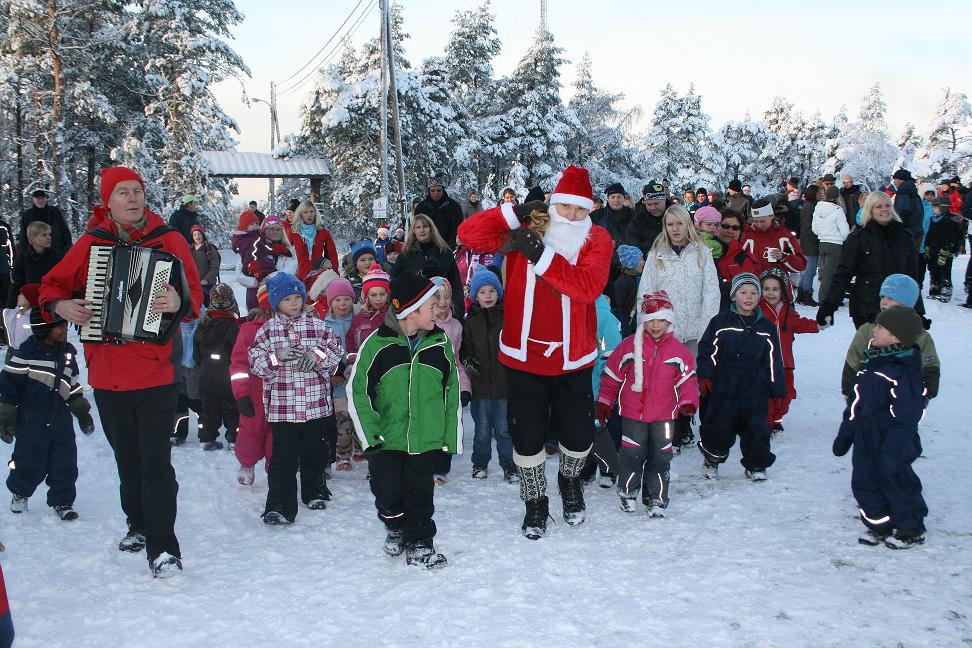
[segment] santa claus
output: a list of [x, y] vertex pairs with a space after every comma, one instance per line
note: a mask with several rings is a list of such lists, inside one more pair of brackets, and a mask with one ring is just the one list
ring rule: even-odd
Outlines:
[[595, 301], [607, 283], [614, 244], [607, 230], [591, 224], [592, 188], [587, 169], [569, 166], [559, 179], [547, 205], [539, 200], [521, 205], [505, 204], [473, 215], [459, 226], [459, 238], [472, 249], [505, 253], [504, 321], [500, 339], [500, 361], [506, 368], [508, 417], [514, 444], [514, 459], [520, 478], [520, 491], [527, 510], [521, 529], [526, 537], [536, 540], [545, 534], [549, 508], [546, 492], [544, 439], [554, 437], [561, 444], [558, 483], [563, 505], [563, 517], [572, 526], [583, 523], [585, 507], [580, 474], [593, 441], [592, 365], [597, 354]]

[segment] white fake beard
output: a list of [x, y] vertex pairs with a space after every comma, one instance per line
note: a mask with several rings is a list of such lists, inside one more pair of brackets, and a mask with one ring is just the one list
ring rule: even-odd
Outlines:
[[558, 253], [565, 257], [572, 265], [576, 265], [579, 252], [588, 237], [592, 224], [589, 216], [579, 221], [571, 221], [561, 216], [557, 213], [555, 205], [551, 205], [549, 209], [550, 223], [543, 236], [543, 243], [551, 247]]

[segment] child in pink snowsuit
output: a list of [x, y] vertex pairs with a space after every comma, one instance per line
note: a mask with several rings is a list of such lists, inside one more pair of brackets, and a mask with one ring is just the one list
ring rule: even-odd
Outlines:
[[262, 284], [257, 291], [258, 309], [251, 310], [241, 325], [231, 356], [230, 369], [232, 391], [240, 412], [239, 427], [234, 451], [239, 462], [238, 482], [242, 485], [251, 485], [254, 480], [254, 467], [260, 459], [266, 459], [265, 470], [269, 467], [272, 444], [271, 428], [266, 419], [262, 397], [263, 380], [250, 373], [248, 351], [258, 331], [271, 316], [266, 286]]

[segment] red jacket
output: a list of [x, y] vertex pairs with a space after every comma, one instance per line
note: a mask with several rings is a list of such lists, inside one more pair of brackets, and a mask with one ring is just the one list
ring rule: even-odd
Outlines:
[[248, 352], [259, 330], [267, 320], [263, 319], [255, 319], [242, 322], [230, 357], [230, 382], [234, 398], [238, 400], [248, 395], [253, 402], [257, 420], [264, 420], [263, 395], [263, 380], [250, 372]]
[[795, 369], [795, 364], [792, 350], [795, 334], [802, 333], [818, 333], [820, 329], [816, 321], [811, 319], [801, 317], [788, 301], [784, 298], [778, 305], [779, 311], [767, 303], [765, 299], [761, 299], [760, 306], [764, 315], [776, 328], [782, 349], [783, 363], [785, 369]]
[[745, 272], [753, 273], [758, 275], [759, 269], [759, 265], [750, 253], [748, 249], [745, 249], [740, 241], [732, 241], [729, 246], [717, 263], [721, 280], [727, 283], [731, 283], [732, 279], [738, 274]]
[[340, 268], [335, 244], [331, 235], [326, 228], [319, 228], [316, 233], [312, 250], [308, 253], [306, 242], [298, 233], [290, 236], [296, 254], [298, 265], [296, 276], [302, 280], [313, 270], [314, 261], [326, 256], [331, 262], [331, 268], [338, 273]]
[[[560, 375], [592, 366], [596, 356], [597, 324], [595, 301], [607, 283], [615, 243], [603, 227], [592, 226], [574, 265], [548, 245], [536, 266], [518, 252], [508, 253], [504, 259], [505, 290], [504, 295], [504, 321], [500, 341], [500, 362], [506, 366], [537, 375]], [[460, 224], [458, 234], [464, 245], [485, 252], [496, 252], [507, 239], [510, 231], [521, 226], [510, 204], [476, 213]]]
[[[745, 230], [742, 240], [742, 246], [750, 255], [757, 265], [757, 276], [770, 267], [778, 266], [787, 272], [797, 272], [805, 270], [807, 266], [807, 261], [797, 239], [789, 230], [778, 223], [774, 223], [765, 231], [761, 231], [751, 226]], [[767, 252], [768, 248], [775, 248], [781, 250], [784, 254], [782, 261], [772, 262], [768, 259]]]
[[[88, 382], [93, 388], [111, 391], [130, 391], [173, 384], [176, 368], [181, 363], [182, 343], [178, 332], [163, 344], [132, 342], [120, 345], [110, 344], [85, 344], [84, 349], [88, 373]], [[95, 244], [113, 243], [86, 232], [78, 240], [59, 263], [43, 279], [39, 295], [41, 307], [58, 300], [83, 297], [87, 280], [89, 248]], [[153, 239], [150, 244], [175, 255], [181, 260], [190, 291], [191, 309], [186, 319], [194, 319], [201, 309], [203, 294], [196, 266], [186, 240], [176, 229]], [[161, 217], [146, 210], [147, 220], [145, 234], [165, 224]], [[117, 225], [109, 218], [105, 218], [95, 225], [117, 234]]]

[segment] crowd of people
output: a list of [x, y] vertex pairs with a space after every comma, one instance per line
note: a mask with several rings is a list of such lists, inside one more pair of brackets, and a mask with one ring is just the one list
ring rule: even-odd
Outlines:
[[[964, 251], [971, 202], [957, 177], [918, 197], [916, 181], [902, 168], [887, 188], [866, 193], [851, 178], [826, 175], [804, 186], [796, 177], [780, 182], [779, 193], [758, 198], [738, 179], [722, 190], [690, 189], [675, 197], [665, 182], [648, 182], [635, 202], [617, 182], [596, 199], [586, 169], [569, 166], [547, 192], [536, 186], [522, 199], [509, 189], [496, 205], [482, 205], [474, 191], [461, 204], [448, 195], [443, 179], [433, 179], [401, 229], [385, 227], [339, 252], [323, 212], [311, 200], [290, 199], [282, 215], [264, 214], [251, 202], [231, 236], [240, 295], [219, 277], [222, 259], [197, 218], [198, 196], [186, 195], [167, 223], [145, 206], [144, 182], [124, 166], [103, 169], [100, 200], [88, 229], [74, 242], [62, 216], [35, 191], [16, 238], [0, 223], [8, 313], [29, 320], [28, 338], [5, 315], [8, 358], [0, 377], [0, 434], [14, 449], [7, 483], [13, 512], [26, 513], [30, 496], [47, 479], [47, 503], [62, 520], [73, 520], [77, 463], [73, 418], [87, 435], [96, 429], [67, 326], [88, 323], [97, 308], [85, 298], [90, 246], [119, 244], [162, 249], [181, 261], [185, 283], [173, 279], [149, 305], [152, 313], [177, 324], [174, 336], [157, 343], [121, 339], [84, 345], [87, 380], [118, 469], [127, 532], [117, 548], [146, 554], [154, 577], [181, 572], [181, 549], [175, 533], [177, 482], [170, 449], [187, 441], [194, 411], [198, 441], [206, 452], [230, 446], [239, 462], [238, 483], [249, 488], [263, 460], [269, 488], [261, 521], [280, 527], [294, 522], [301, 502], [312, 512], [327, 509], [331, 472], [365, 471], [385, 532], [384, 551], [430, 569], [448, 562], [435, 548], [434, 491], [449, 482], [453, 455], [463, 451], [462, 411], [469, 406], [474, 425], [471, 479], [489, 479], [494, 442], [502, 480], [518, 485], [525, 510], [520, 532], [530, 540], [544, 537], [549, 513], [545, 463], [554, 456], [564, 520], [572, 527], [585, 522], [585, 484], [617, 489], [621, 511], [635, 512], [639, 498], [650, 517], [664, 517], [670, 504], [669, 465], [672, 457], [698, 444], [704, 478], [716, 479], [737, 438], [745, 477], [763, 482], [776, 458], [770, 448], [796, 395], [794, 336], [824, 332], [844, 303], [857, 331], [846, 358], [840, 388], [848, 403], [832, 452], [839, 456], [854, 448], [852, 488], [865, 528], [861, 543], [904, 549], [924, 542], [926, 508], [912, 464], [920, 452], [917, 424], [929, 399], [937, 395], [940, 365], [920, 296], [927, 271], [931, 296], [946, 302], [951, 293], [951, 258]], [[801, 317], [795, 304], [817, 307], [815, 318]]]

